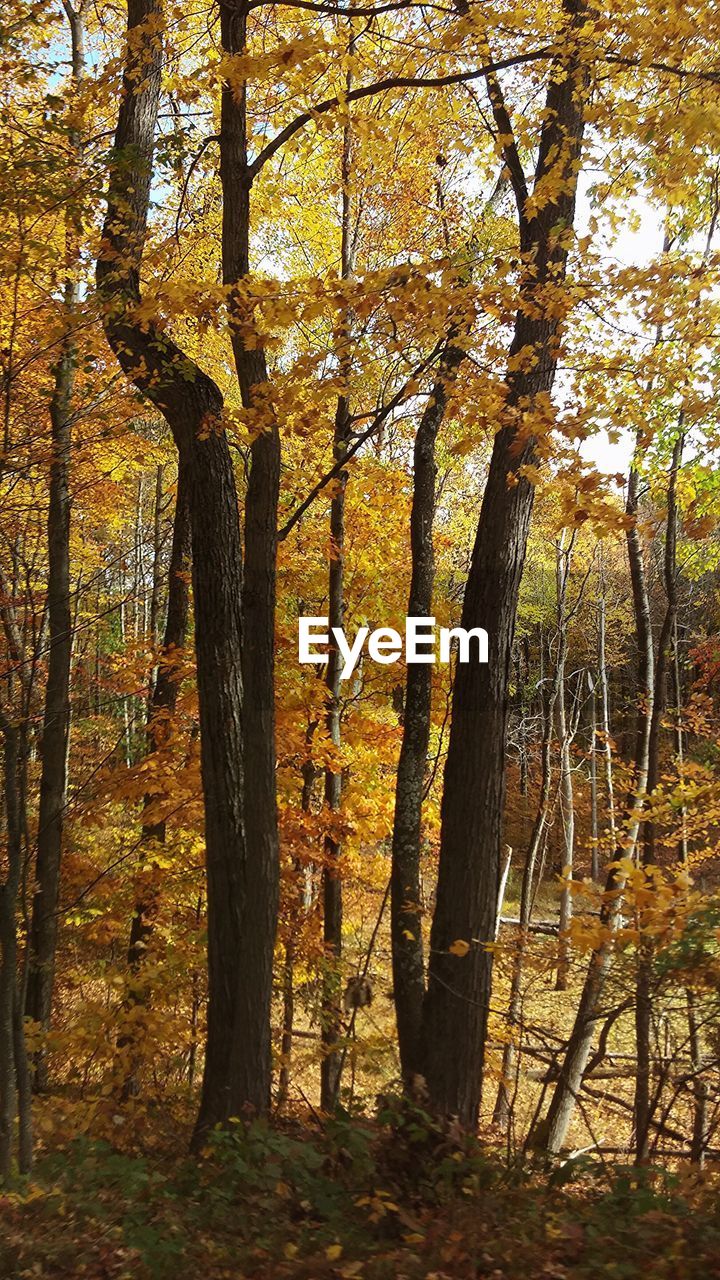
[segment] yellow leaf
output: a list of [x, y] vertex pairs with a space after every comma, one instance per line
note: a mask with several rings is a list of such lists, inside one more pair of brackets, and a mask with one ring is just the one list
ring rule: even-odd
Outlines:
[[334, 1244], [327, 1247], [325, 1251], [325, 1255], [328, 1261], [336, 1261], [342, 1256], [342, 1245], [338, 1244]]
[[466, 940], [458, 939], [452, 943], [448, 949], [450, 954], [461, 957], [465, 957], [470, 952], [470, 945]]

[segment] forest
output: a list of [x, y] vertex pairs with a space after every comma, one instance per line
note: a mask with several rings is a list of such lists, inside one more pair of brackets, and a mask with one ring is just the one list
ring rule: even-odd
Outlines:
[[[720, 31], [716, 7], [696, 0], [324, 0], [7, 0], [0, 28], [0, 1280], [231, 1280], [532, 1280], [720, 1277]], [[406, 657], [407, 620], [428, 619], [440, 637], [434, 663]], [[302, 658], [309, 618], [329, 635], [319, 662]]]

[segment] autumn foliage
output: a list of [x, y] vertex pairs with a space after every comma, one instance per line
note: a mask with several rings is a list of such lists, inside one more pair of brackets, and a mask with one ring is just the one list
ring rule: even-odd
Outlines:
[[[447, 4], [240, 0], [190, 9], [165, 0], [10, 2], [0, 22], [0, 1164], [3, 1276], [457, 1276], [719, 1275], [714, 1168], [720, 1149], [719, 705], [720, 47], [713, 10], [702, 3], [590, 6], [583, 0]], [[489, 663], [416, 665], [362, 658], [347, 681], [335, 648], [321, 665], [298, 662], [298, 618], [403, 632], [407, 615], [489, 632]]]

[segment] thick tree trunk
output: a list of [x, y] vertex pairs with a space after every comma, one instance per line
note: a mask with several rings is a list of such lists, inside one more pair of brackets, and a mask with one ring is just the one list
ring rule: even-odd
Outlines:
[[[248, 863], [243, 816], [244, 774], [242, 703], [242, 560], [235, 475], [222, 422], [223, 400], [215, 383], [161, 330], [133, 316], [140, 299], [140, 268], [146, 231], [162, 62], [161, 7], [157, 0], [128, 0], [129, 41], [108, 194], [108, 206], [97, 276], [106, 333], [125, 373], [164, 415], [171, 429], [187, 476], [193, 561], [193, 586], [205, 823], [208, 908], [208, 1028], [201, 1106], [195, 1141], [200, 1143], [206, 1130], [239, 1112], [244, 1103], [263, 1111], [269, 1099], [269, 972], [273, 935], [272, 868], [266, 880]], [[253, 776], [265, 782], [267, 745]], [[253, 659], [268, 666], [265, 649]], [[272, 826], [274, 809], [271, 805], [268, 820]], [[258, 954], [258, 930], [263, 944]]]
[[[223, 283], [230, 288], [230, 322], [233, 353], [244, 408], [257, 410], [266, 421], [250, 447], [250, 468], [244, 515], [244, 577], [242, 597], [244, 716], [244, 813], [246, 850], [240, 948], [237, 958], [237, 984], [229, 1103], [231, 1115], [250, 1104], [261, 1113], [269, 1107], [272, 1083], [270, 1026], [274, 949], [278, 910], [279, 870], [276, 776], [274, 657], [277, 525], [281, 448], [278, 428], [267, 392], [268, 375], [264, 348], [246, 340], [247, 313], [232, 286], [240, 285], [249, 274], [251, 176], [249, 171], [245, 86], [234, 89], [224, 82], [221, 101], [220, 172], [223, 196], [222, 249]], [[221, 45], [226, 55], [242, 55], [246, 48], [247, 7], [220, 6]]]
[[[420, 882], [421, 820], [431, 714], [432, 666], [423, 663], [407, 664], [402, 741], [397, 774], [392, 849], [391, 893], [391, 923], [393, 986], [402, 1076], [407, 1084], [422, 1070], [420, 1038], [425, 987]], [[410, 528], [412, 570], [407, 616], [427, 617], [432, 615], [434, 572], [433, 526], [435, 511], [435, 443], [446, 410], [448, 381], [463, 359], [463, 349], [450, 344], [418, 427], [414, 447], [413, 491]]]
[[[450, 738], [444, 778], [441, 844], [436, 904], [430, 940], [430, 961], [422, 1031], [424, 1070], [433, 1104], [442, 1113], [457, 1114], [464, 1125], [473, 1128], [477, 1122], [491, 982], [491, 957], [485, 946], [494, 936], [504, 798], [504, 764], [509, 674], [518, 598], [535, 491], [523, 468], [536, 460], [535, 441], [527, 436], [523, 422], [546, 401], [555, 380], [559, 321], [547, 288], [555, 299], [566, 270], [569, 235], [558, 235], [557, 226], [572, 228], [582, 137], [587, 78], [575, 33], [587, 17], [582, 0], [566, 0], [563, 54], [552, 68], [536, 170], [536, 184], [550, 175], [555, 195], [530, 219], [525, 215], [525, 185], [515, 178], [526, 272], [515, 327], [502, 424], [495, 439], [464, 599], [462, 627], [485, 627], [489, 632], [489, 663], [481, 665], [474, 654], [456, 669]], [[534, 366], [527, 372], [517, 369], [519, 352], [534, 352]], [[469, 943], [470, 951], [462, 957], [449, 950], [457, 939]]]
[[637, 494], [638, 476], [634, 465], [629, 476], [626, 510], [632, 521], [627, 533], [627, 540], [638, 647], [638, 729], [632, 782], [626, 802], [624, 820], [618, 833], [619, 840], [607, 879], [601, 916], [602, 940], [591, 956], [575, 1020], [558, 1079], [545, 1120], [538, 1126], [533, 1141], [551, 1153], [559, 1152], [564, 1143], [589, 1056], [600, 1002], [612, 964], [615, 936], [621, 917], [626, 873], [620, 860], [631, 858], [637, 842], [647, 785], [649, 750], [654, 688], [654, 651], [649, 603], [643, 556], [637, 525], [638, 501]]

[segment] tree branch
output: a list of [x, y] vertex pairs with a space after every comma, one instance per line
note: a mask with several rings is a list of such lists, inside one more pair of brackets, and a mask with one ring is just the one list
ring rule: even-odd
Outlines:
[[[357, 88], [343, 97], [344, 102], [356, 101], [398, 88], [440, 88], [469, 82], [483, 77], [488, 83], [498, 72], [546, 59], [555, 53], [551, 45], [537, 50], [517, 55], [464, 72], [458, 72], [436, 77], [391, 77]], [[284, 145], [291, 138], [319, 115], [325, 114], [340, 105], [341, 99], [336, 95], [303, 112], [281, 130], [263, 149], [248, 167], [248, 173], [251, 181], [258, 175], [264, 166]], [[707, 83], [720, 84], [720, 70], [703, 71], [698, 69], [678, 67], [664, 62], [646, 62], [607, 53], [600, 60], [616, 65], [657, 71], [683, 78], [694, 77]], [[505, 159], [517, 199], [527, 197], [525, 178], [514, 141]], [[310, 0], [304, 1], [298, 7], [314, 8]], [[350, 14], [360, 14], [359, 10], [351, 10]], [[256, 0], [259, 5], [267, 0]]]
[[[538, 50], [522, 54], [465, 72], [458, 72], [436, 77], [390, 77], [352, 90], [344, 96], [343, 101], [352, 102], [398, 88], [439, 88], [463, 83], [514, 67], [545, 59], [552, 53], [552, 48], [544, 47]], [[263, 149], [248, 168], [251, 178], [256, 177], [266, 163], [295, 134], [318, 116], [324, 114], [340, 105], [341, 98], [336, 95], [303, 112], [281, 130]]]
[[185, 199], [190, 181], [195, 169], [207, 147], [214, 142], [220, 143], [220, 134], [214, 134], [205, 138], [202, 142], [191, 162], [184, 179], [179, 200], [175, 223], [175, 239], [179, 244], [180, 236], [180, 220]]
[[451, 12], [451, 8], [440, 5], [417, 4], [415, 0], [397, 0], [393, 3], [375, 6], [357, 6], [344, 7], [331, 4], [317, 3], [312, 0], [251, 0], [247, 6], [248, 12], [265, 6], [301, 9], [326, 15], [350, 18], [357, 17], [372, 17], [413, 7], [430, 8], [443, 12]]
[[513, 128], [500, 83], [494, 70], [489, 70], [485, 78], [495, 122], [501, 138], [501, 152], [514, 194], [520, 219], [524, 219], [524, 209], [528, 194], [527, 182], [520, 158]]
[[395, 395], [378, 411], [370, 425], [355, 440], [342, 456], [320, 479], [313, 487], [303, 501], [295, 510], [278, 532], [277, 537], [278, 542], [284, 541], [290, 532], [328, 483], [342, 471], [347, 463], [370, 437], [375, 434], [408, 393], [409, 384], [428, 368], [446, 347], [444, 339], [413, 373], [412, 378], [405, 382]]

